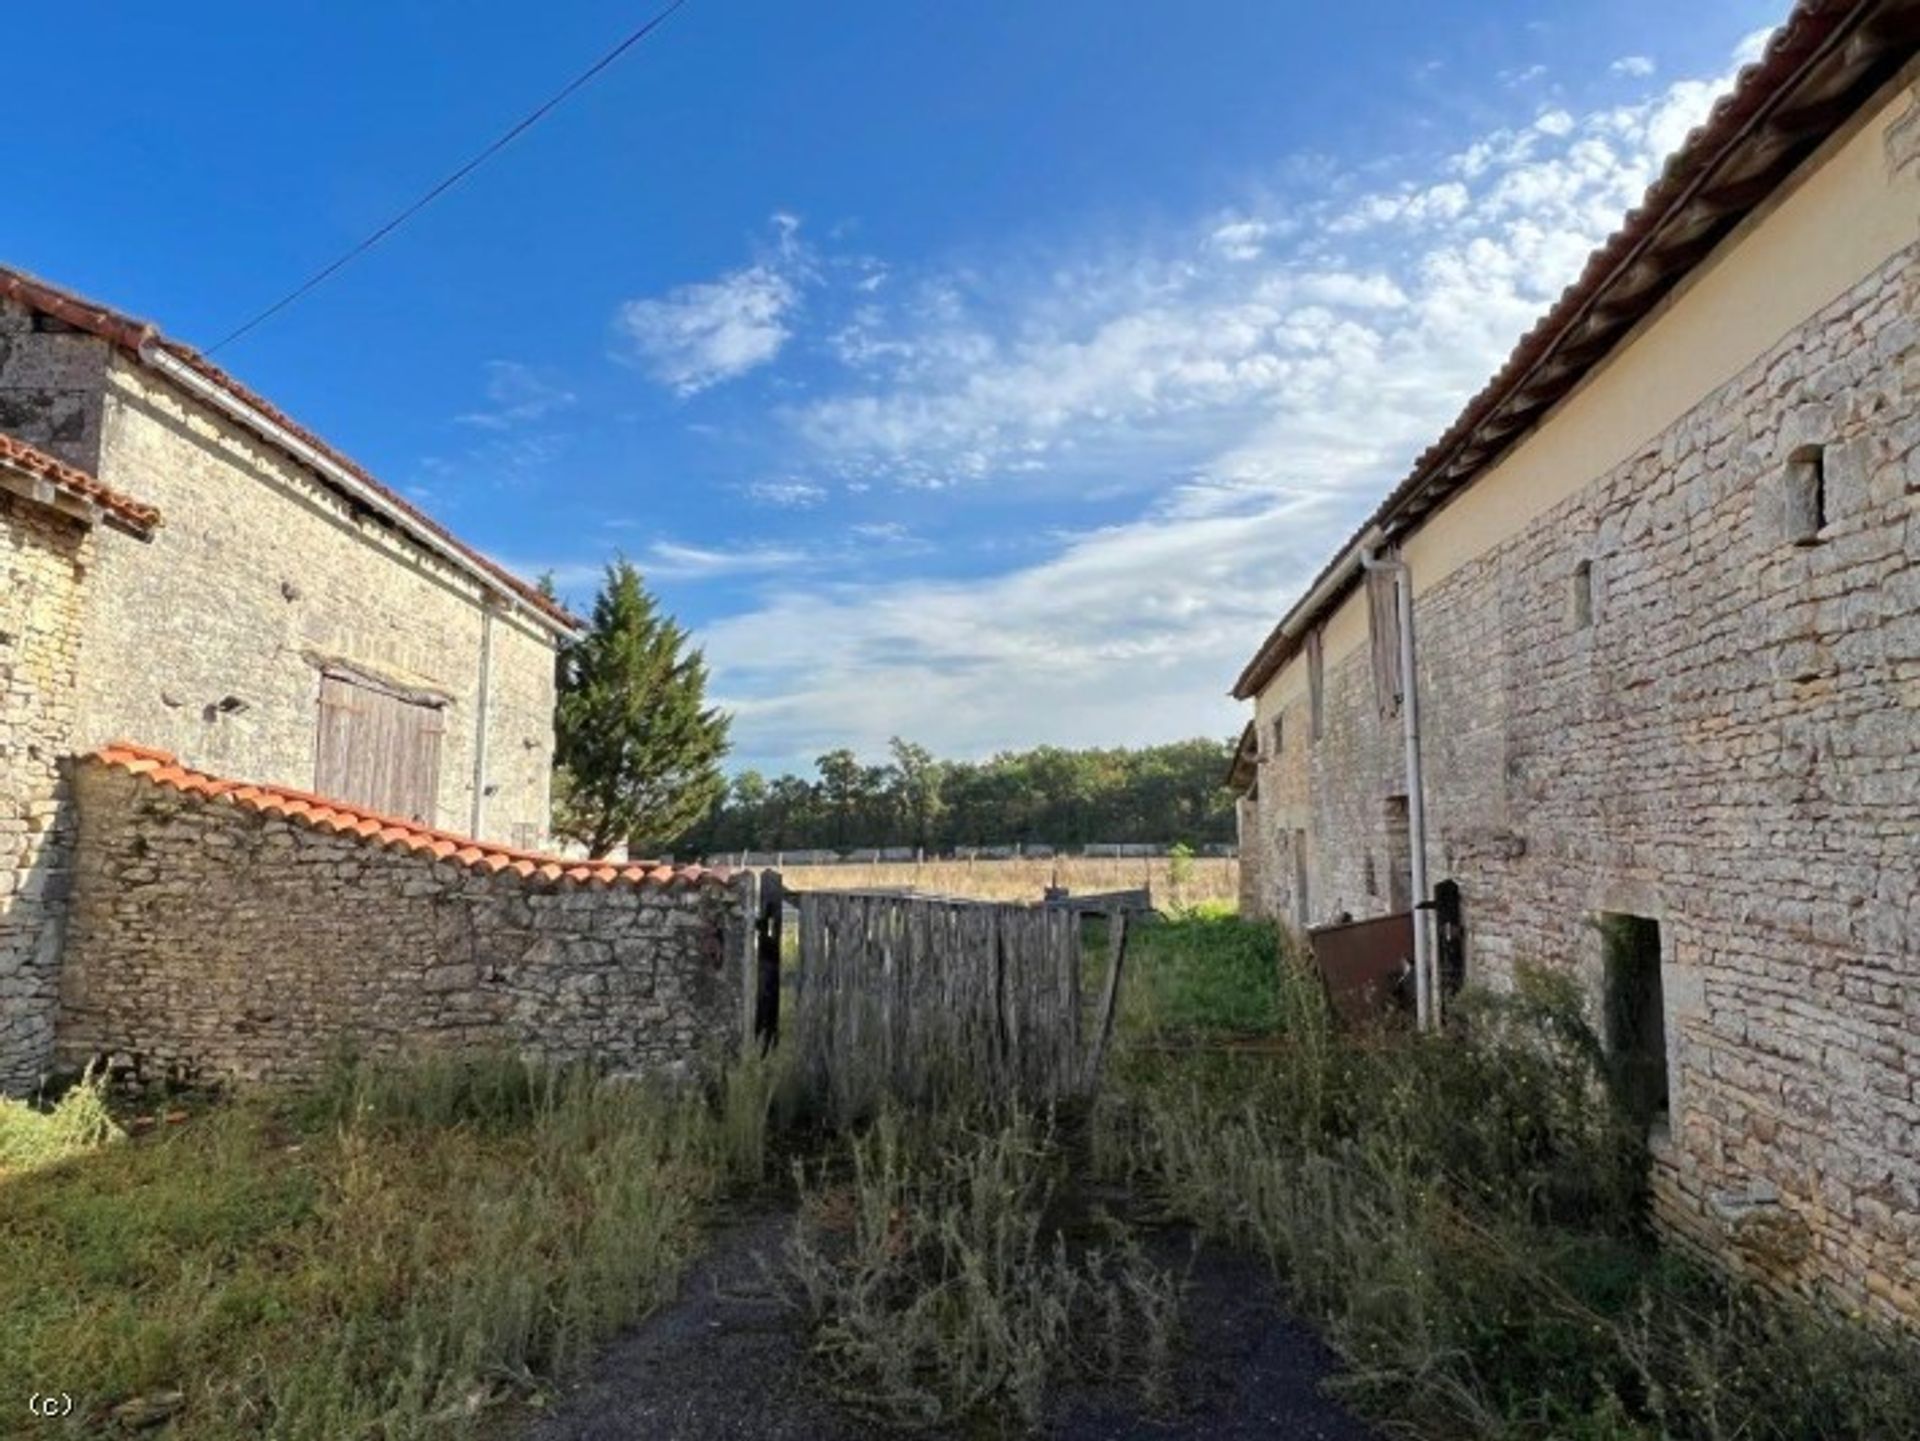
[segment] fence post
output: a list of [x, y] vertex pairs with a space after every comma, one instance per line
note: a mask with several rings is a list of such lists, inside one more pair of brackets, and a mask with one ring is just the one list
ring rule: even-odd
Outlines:
[[1107, 975], [1092, 1049], [1088, 1057], [1084, 1084], [1089, 1092], [1098, 1087], [1114, 1025], [1117, 1000], [1125, 957], [1128, 935], [1127, 911], [1117, 909], [1109, 914], [1109, 951]]

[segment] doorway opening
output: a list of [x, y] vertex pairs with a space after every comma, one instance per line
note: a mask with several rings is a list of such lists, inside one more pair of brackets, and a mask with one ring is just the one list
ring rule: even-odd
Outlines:
[[1669, 1085], [1659, 922], [1649, 917], [1608, 912], [1599, 918], [1604, 950], [1605, 1039], [1616, 1093], [1634, 1123], [1652, 1132], [1665, 1129], [1669, 1118]]

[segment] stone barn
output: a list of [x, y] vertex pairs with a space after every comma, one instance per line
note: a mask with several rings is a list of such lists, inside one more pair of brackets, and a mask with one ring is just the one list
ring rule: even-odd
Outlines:
[[[1237, 764], [1244, 908], [1304, 929], [1406, 912], [1470, 982], [1502, 987], [1524, 963], [1572, 969], [1635, 1076], [1652, 1144], [1656, 1212], [1674, 1234], [1782, 1284], [1824, 1290], [1886, 1314], [1920, 1317], [1920, 367], [1920, 13], [1912, 3], [1805, 0], [1504, 367], [1288, 610], [1236, 681], [1254, 716]], [[1418, 768], [1408, 762], [1408, 710], [1418, 721]]]
[[[187, 347], [145, 323], [23, 274], [0, 269], [0, 774], [0, 1091], [31, 1091], [53, 1063], [118, 1052], [136, 1069], [277, 1076], [312, 1060], [316, 1021], [330, 1015], [379, 1040], [494, 1037], [548, 1052], [583, 1053], [593, 1026], [559, 1021], [536, 1046], [536, 1022], [601, 1008], [629, 1029], [610, 1058], [636, 1064], [690, 1014], [708, 1015], [711, 986], [681, 973], [715, 945], [708, 922], [660, 919], [712, 907], [712, 875], [567, 867], [536, 853], [548, 834], [556, 649], [579, 625], [563, 608], [457, 539], [341, 453]], [[707, 998], [664, 1023], [634, 987], [650, 947], [675, 954], [657, 994]], [[135, 804], [75, 758], [105, 756], [191, 784], [148, 788]], [[482, 943], [446, 919], [481, 916], [500, 933]], [[239, 790], [270, 797], [271, 825], [257, 808], [225, 809]], [[214, 806], [197, 826], [177, 815], [180, 797]], [[667, 943], [692, 925], [700, 944]], [[285, 864], [262, 870], [256, 846]]]

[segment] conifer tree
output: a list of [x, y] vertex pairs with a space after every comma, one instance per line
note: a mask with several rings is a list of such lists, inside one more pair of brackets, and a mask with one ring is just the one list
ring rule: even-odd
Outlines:
[[688, 633], [661, 611], [631, 563], [621, 559], [610, 564], [586, 633], [565, 648], [560, 661], [556, 726], [555, 829], [561, 834], [585, 844], [593, 858], [603, 857], [624, 839], [636, 853], [666, 847], [708, 813], [725, 786], [718, 764], [728, 749], [729, 716], [705, 704], [707, 671], [701, 650], [687, 650]]

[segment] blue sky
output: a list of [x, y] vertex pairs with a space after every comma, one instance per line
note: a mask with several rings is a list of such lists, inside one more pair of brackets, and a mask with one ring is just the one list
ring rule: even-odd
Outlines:
[[[606, 557], [623, 551], [702, 640], [736, 724], [739, 763], [798, 768], [837, 743], [875, 755], [896, 731], [955, 755], [1035, 743], [1141, 743], [1236, 727], [1225, 688], [1272, 621], [1572, 275], [1784, 9], [1784, 1], [1285, 4], [1267, 0], [788, 4], [693, 0], [654, 37], [395, 238], [216, 358], [488, 552], [528, 572], [550, 567], [582, 606]], [[646, 13], [625, 5], [388, 0], [372, 3], [97, 7], [83, 25], [44, 6], [13, 17], [17, 56], [3, 94], [14, 192], [0, 257], [209, 344], [384, 219], [583, 66]]]

